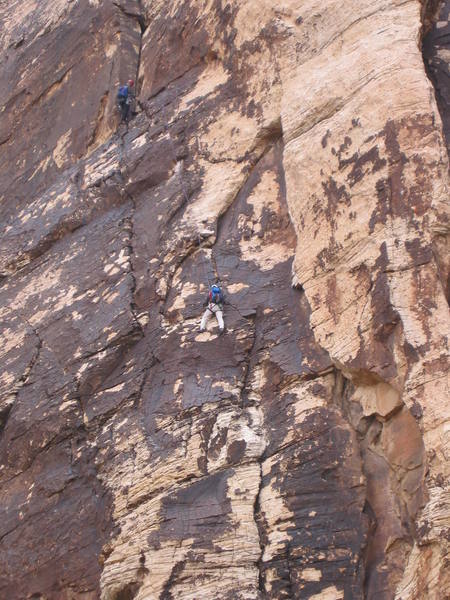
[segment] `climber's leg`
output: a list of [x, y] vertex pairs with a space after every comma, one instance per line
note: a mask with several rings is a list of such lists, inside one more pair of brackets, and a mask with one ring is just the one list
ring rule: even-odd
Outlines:
[[200, 330], [203, 331], [206, 329], [207, 322], [210, 316], [211, 316], [211, 312], [208, 307], [203, 314], [200, 326]]
[[127, 120], [128, 115], [129, 107], [125, 99], [121, 99], [118, 103], [118, 107], [121, 115], [121, 120], [126, 122]]
[[220, 331], [222, 331], [224, 330], [224, 326], [223, 313], [221, 309], [215, 311], [215, 315], [218, 322]]
[[122, 110], [122, 120], [125, 122], [129, 121], [128, 120], [129, 109], [129, 105], [126, 101], [123, 105]]

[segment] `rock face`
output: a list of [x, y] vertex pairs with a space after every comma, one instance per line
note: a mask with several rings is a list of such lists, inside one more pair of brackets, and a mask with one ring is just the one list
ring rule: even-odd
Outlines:
[[[448, 367], [448, 126], [449, 5], [436, 2], [255, 0], [141, 0], [7, 0], [0, 7], [0, 208], [2, 227], [0, 234], [0, 598], [40, 600], [249, 599], [445, 599], [450, 588], [448, 562], [450, 521]], [[209, 282], [218, 277], [224, 285], [226, 334], [219, 337], [214, 321], [203, 334], [198, 327]], [[119, 123], [115, 103], [116, 86], [132, 76], [137, 82], [137, 100], [129, 127]]]

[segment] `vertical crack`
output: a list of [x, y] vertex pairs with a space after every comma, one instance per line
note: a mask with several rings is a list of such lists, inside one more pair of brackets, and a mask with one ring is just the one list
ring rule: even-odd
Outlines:
[[[386, 594], [392, 594], [397, 581], [403, 571], [414, 537], [414, 514], [421, 501], [421, 487], [423, 462], [409, 466], [409, 461], [417, 461], [421, 451], [419, 429], [397, 391], [389, 384], [368, 371], [353, 372], [351, 380], [346, 378], [341, 371], [336, 369], [336, 379], [332, 402], [339, 410], [343, 418], [355, 433], [361, 461], [361, 468], [365, 478], [365, 502], [361, 512], [367, 517], [367, 529], [364, 542], [359, 550], [358, 571], [361, 576], [361, 587], [364, 598], [371, 597], [376, 589]], [[392, 458], [393, 453], [402, 454], [396, 446], [409, 453], [410, 457], [397, 464]], [[416, 487], [413, 486], [413, 471], [417, 472]], [[404, 444], [406, 434], [410, 439], [405, 450]], [[386, 487], [385, 499], [379, 486]], [[402, 486], [407, 476], [408, 487]]]
[[[135, 89], [134, 102], [130, 105], [130, 109], [127, 121], [126, 122], [126, 128], [125, 133], [121, 136], [125, 135], [128, 131], [129, 120], [137, 114], [136, 107], [138, 106], [141, 111], [144, 108], [138, 98], [139, 89], [142, 82], [140, 80], [140, 72], [142, 52], [143, 42], [143, 37], [148, 26], [145, 17], [145, 11], [141, 0], [136, 0], [136, 7], [138, 8], [138, 12], [129, 12], [121, 5], [119, 1], [114, 1], [114, 4], [127, 18], [132, 19], [138, 23], [140, 30], [138, 51], [134, 78], [135, 84]], [[119, 126], [123, 123], [120, 120]]]
[[82, 430], [86, 431], [88, 423], [88, 420], [86, 414], [85, 408], [85, 404], [82, 397], [80, 389], [80, 383], [78, 379], [75, 382], [76, 388], [74, 398], [76, 400], [80, 414], [81, 420], [81, 426], [80, 426]]
[[143, 315], [138, 314], [137, 307], [135, 301], [135, 295], [137, 286], [133, 263], [134, 253], [134, 240], [135, 236], [134, 227], [134, 221], [136, 210], [136, 202], [131, 193], [126, 190], [125, 193], [132, 206], [132, 214], [123, 219], [123, 226], [125, 234], [127, 237], [126, 246], [125, 246], [127, 253], [127, 272], [130, 278], [131, 283], [130, 288], [131, 298], [130, 305], [130, 309], [134, 322], [141, 337], [145, 337]]
[[39, 334], [37, 329], [34, 328], [26, 318], [22, 316], [22, 317], [36, 338], [37, 342], [36, 351], [22, 377], [23, 382], [21, 388], [26, 384], [29, 377], [36, 363], [38, 362], [43, 345], [43, 342]]
[[13, 388], [10, 394], [6, 399], [5, 406], [0, 411], [0, 437], [5, 428], [13, 406], [21, 389], [26, 385], [35, 365], [36, 365], [39, 360], [41, 352], [43, 346], [43, 342], [38, 332], [23, 315], [20, 315], [23, 320], [36, 338], [37, 342], [34, 353], [30, 361], [26, 367], [21, 377], [14, 383]]
[[263, 485], [262, 457], [258, 460], [259, 468], [259, 480], [258, 491], [255, 497], [253, 508], [253, 516], [257, 528], [260, 551], [260, 555], [257, 561], [256, 566], [258, 570], [258, 589], [264, 597], [265, 593], [264, 571], [263, 564], [263, 557], [265, 546], [263, 539], [264, 539], [265, 531], [262, 521], [263, 517], [262, 516], [260, 501], [260, 497]]
[[[443, 131], [442, 145], [446, 147], [446, 153], [450, 157], [450, 79], [448, 75], [448, 54], [450, 50], [450, 2], [439, 2], [436, 9], [432, 4], [428, 11], [422, 17], [422, 55], [426, 74], [431, 84], [430, 95], [433, 95], [442, 121]], [[450, 244], [450, 232], [443, 222], [439, 228], [435, 228], [433, 237], [432, 250], [443, 292], [450, 306], [450, 267], [448, 263], [448, 248]], [[443, 155], [445, 151], [443, 147]]]
[[11, 402], [5, 401], [7, 402], [5, 407], [3, 407], [0, 411], [0, 437], [6, 426], [9, 416], [11, 410], [14, 402], [14, 399], [12, 399]]
[[139, 80], [140, 74], [140, 70], [142, 54], [143, 42], [143, 38], [148, 26], [145, 19], [144, 8], [142, 4], [142, 0], [138, 0], [139, 10], [140, 8], [140, 13], [137, 18], [141, 31], [139, 48], [138, 57], [135, 81], [136, 79], [136, 102], [141, 109], [142, 107], [137, 98], [138, 94], [138, 85], [140, 86], [142, 82]]
[[133, 402], [133, 408], [138, 408], [141, 401], [144, 388], [147, 382], [151, 372], [153, 366], [161, 362], [155, 355], [150, 351], [151, 358], [150, 362], [143, 372], [142, 378], [137, 392]]
[[[249, 385], [251, 373], [252, 360], [254, 355], [257, 340], [258, 336], [257, 323], [258, 314], [256, 313], [255, 315], [251, 315], [246, 319], [253, 320], [253, 325], [254, 329], [253, 333], [253, 337], [251, 345], [247, 352], [245, 363], [245, 369], [243, 375], [243, 383], [241, 392], [240, 396], [240, 400], [241, 410], [249, 406]], [[234, 308], [239, 312], [237, 308], [233, 307]]]

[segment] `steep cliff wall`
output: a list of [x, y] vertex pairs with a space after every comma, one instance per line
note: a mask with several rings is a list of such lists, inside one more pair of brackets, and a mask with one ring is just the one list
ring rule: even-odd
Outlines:
[[[448, 113], [448, 4], [418, 1], [220, 0], [8, 0], [0, 6], [0, 221], [0, 522], [0, 598], [137, 600], [150, 599], [442, 599], [450, 588], [448, 562], [450, 519], [449, 477], [448, 334]], [[230, 303], [225, 307], [226, 335], [218, 337], [215, 322], [202, 334], [198, 327], [209, 279], [221, 279]], [[131, 76], [137, 80], [137, 104], [129, 128], [119, 122], [115, 104], [116, 87]]]

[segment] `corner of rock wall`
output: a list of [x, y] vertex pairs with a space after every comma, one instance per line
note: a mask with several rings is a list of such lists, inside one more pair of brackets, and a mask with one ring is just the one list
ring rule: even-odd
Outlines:
[[[320, 53], [286, 75], [282, 118], [285, 143], [284, 159], [289, 207], [298, 237], [294, 273], [312, 308], [311, 320], [316, 340], [327, 352], [345, 384], [338, 405], [358, 435], [367, 483], [367, 508], [372, 521], [366, 555], [366, 597], [375, 597], [378, 589], [389, 599], [398, 591], [401, 598], [433, 597], [439, 587], [434, 574], [411, 583], [411, 571], [420, 570], [429, 551], [420, 529], [436, 494], [444, 499], [447, 474], [445, 446], [447, 381], [446, 336], [449, 312], [445, 296], [447, 259], [445, 255], [448, 215], [448, 159], [434, 95], [424, 71], [418, 42], [422, 26], [429, 28], [438, 7], [437, 3], [413, 4], [383, 9], [398, 23], [392, 27], [403, 40], [396, 50], [380, 26], [383, 8], [353, 23], [338, 42], [329, 42], [328, 52], [336, 45], [337, 58], [330, 67]], [[446, 541], [434, 538], [435, 551], [445, 555]], [[434, 518], [449, 521], [444, 500], [442, 514]], [[381, 62], [374, 65], [374, 47]], [[433, 552], [430, 566], [438, 560]], [[308, 80], [307, 90], [300, 84]], [[440, 566], [440, 581], [445, 576]]]

